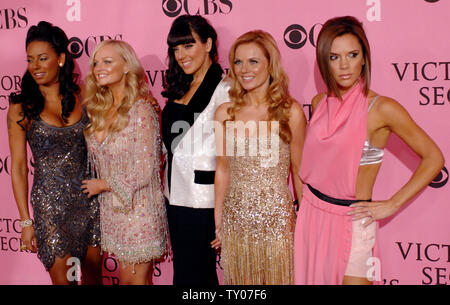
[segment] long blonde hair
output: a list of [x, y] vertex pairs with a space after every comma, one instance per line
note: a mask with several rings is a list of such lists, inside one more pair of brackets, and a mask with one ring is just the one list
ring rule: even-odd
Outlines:
[[117, 112], [117, 117], [107, 129], [108, 133], [118, 132], [125, 128], [128, 124], [128, 113], [136, 101], [142, 99], [151, 102], [155, 108], [159, 111], [159, 106], [156, 100], [152, 95], [149, 89], [145, 72], [136, 54], [133, 49], [128, 43], [118, 40], [105, 40], [96, 46], [90, 60], [90, 69], [86, 77], [86, 97], [85, 102], [88, 116], [90, 121], [85, 130], [86, 137], [96, 131], [101, 131], [106, 129], [106, 117], [114, 103], [112, 91], [107, 86], [100, 86], [96, 79], [93, 71], [95, 55], [99, 49], [107, 45], [113, 45], [127, 65], [128, 71], [125, 76], [125, 95], [121, 102]]
[[236, 114], [245, 104], [244, 97], [247, 93], [245, 89], [240, 84], [235, 73], [234, 68], [235, 55], [237, 47], [243, 44], [252, 43], [256, 43], [261, 49], [265, 55], [269, 63], [268, 69], [270, 76], [269, 87], [267, 92], [268, 110], [268, 121], [278, 121], [280, 125], [280, 137], [284, 142], [289, 143], [291, 139], [292, 135], [289, 125], [289, 115], [291, 106], [294, 100], [290, 95], [288, 89], [289, 82], [288, 77], [281, 65], [280, 53], [276, 43], [272, 36], [267, 32], [260, 30], [254, 30], [246, 33], [242, 35], [235, 41], [230, 50], [229, 59], [230, 66], [229, 75], [232, 80], [232, 88], [228, 91], [232, 104], [227, 110], [229, 121], [234, 121]]

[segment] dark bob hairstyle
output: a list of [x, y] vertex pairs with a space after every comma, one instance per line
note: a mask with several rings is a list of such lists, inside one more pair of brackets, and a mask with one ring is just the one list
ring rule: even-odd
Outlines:
[[199, 36], [202, 43], [206, 43], [209, 37], [212, 41], [212, 46], [209, 55], [213, 63], [217, 63], [218, 58], [217, 45], [217, 34], [215, 30], [206, 19], [199, 15], [181, 15], [173, 21], [167, 38], [168, 50], [168, 68], [166, 71], [163, 83], [164, 90], [162, 93], [163, 96], [171, 100], [179, 99], [185, 95], [189, 89], [194, 76], [185, 74], [182, 69], [176, 61], [173, 48], [179, 45], [196, 42], [191, 32], [195, 32]]
[[329, 69], [329, 62], [331, 46], [335, 38], [339, 37], [346, 34], [352, 34], [357, 38], [362, 48], [364, 60], [364, 64], [361, 73], [361, 77], [364, 82], [363, 92], [366, 96], [369, 91], [371, 76], [371, 71], [370, 46], [361, 22], [354, 17], [350, 16], [331, 18], [324, 24], [319, 34], [316, 49], [316, 58], [321, 75], [327, 87], [328, 95], [334, 94], [341, 99], [337, 85]]

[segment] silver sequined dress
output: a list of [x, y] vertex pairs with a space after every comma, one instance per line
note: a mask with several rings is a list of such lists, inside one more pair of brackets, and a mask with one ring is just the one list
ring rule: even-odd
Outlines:
[[[224, 199], [222, 225], [222, 255], [225, 284], [252, 285], [275, 284], [293, 284], [293, 236], [295, 225], [295, 213], [291, 194], [288, 187], [288, 178], [290, 166], [290, 154], [289, 145], [280, 139], [277, 147], [261, 139], [253, 141], [247, 137], [239, 137], [235, 140], [231, 140], [227, 137], [227, 151], [231, 141], [235, 141], [234, 154], [227, 157], [230, 169], [230, 184]], [[267, 147], [272, 153], [270, 157], [264, 153], [263, 147]], [[245, 148], [244, 153], [239, 153], [238, 148]]]
[[87, 178], [87, 153], [83, 130], [89, 121], [84, 111], [82, 118], [76, 123], [67, 127], [55, 127], [47, 124], [39, 118], [33, 121], [30, 129], [25, 133], [32, 152], [34, 161], [34, 176], [31, 194], [31, 202], [35, 224], [35, 230], [38, 246], [38, 256], [44, 265], [47, 271], [53, 266], [55, 257], [63, 257], [69, 254], [83, 261], [88, 246], [95, 246], [99, 244], [100, 238], [98, 201], [94, 200], [89, 200], [86, 195], [82, 193], [81, 181]]

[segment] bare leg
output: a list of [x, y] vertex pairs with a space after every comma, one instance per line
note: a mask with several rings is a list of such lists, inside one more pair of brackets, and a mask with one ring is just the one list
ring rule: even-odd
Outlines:
[[154, 264], [152, 263], [151, 262], [150, 266], [147, 279], [148, 279], [148, 285], [153, 285], [153, 278], [154, 268]]
[[78, 283], [75, 281], [69, 281], [67, 274], [68, 271], [72, 266], [66, 264], [68, 259], [71, 257], [69, 253], [66, 256], [62, 258], [58, 257], [55, 258], [55, 261], [49, 272], [53, 285], [75, 285]]
[[[122, 285], [150, 285], [149, 276], [149, 272], [152, 268], [152, 262], [142, 263], [133, 265], [131, 264], [125, 264], [122, 262], [120, 262], [120, 281]], [[134, 268], [134, 273], [133, 271]]]
[[82, 285], [102, 285], [102, 259], [101, 250], [99, 246], [95, 247], [89, 246], [87, 250], [86, 256], [84, 260], [81, 265], [82, 277]]
[[355, 277], [349, 276], [344, 276], [343, 283], [341, 284], [346, 285], [372, 285], [373, 283], [366, 278]]

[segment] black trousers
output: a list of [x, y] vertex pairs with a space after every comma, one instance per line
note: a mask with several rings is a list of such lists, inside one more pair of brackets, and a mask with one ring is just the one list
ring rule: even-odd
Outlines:
[[205, 286], [218, 285], [218, 280], [216, 270], [216, 254], [210, 243], [215, 239], [214, 209], [199, 209], [169, 205], [166, 198], [167, 217], [169, 225], [170, 237], [173, 253], [173, 268], [174, 272], [173, 285], [201, 285]]

